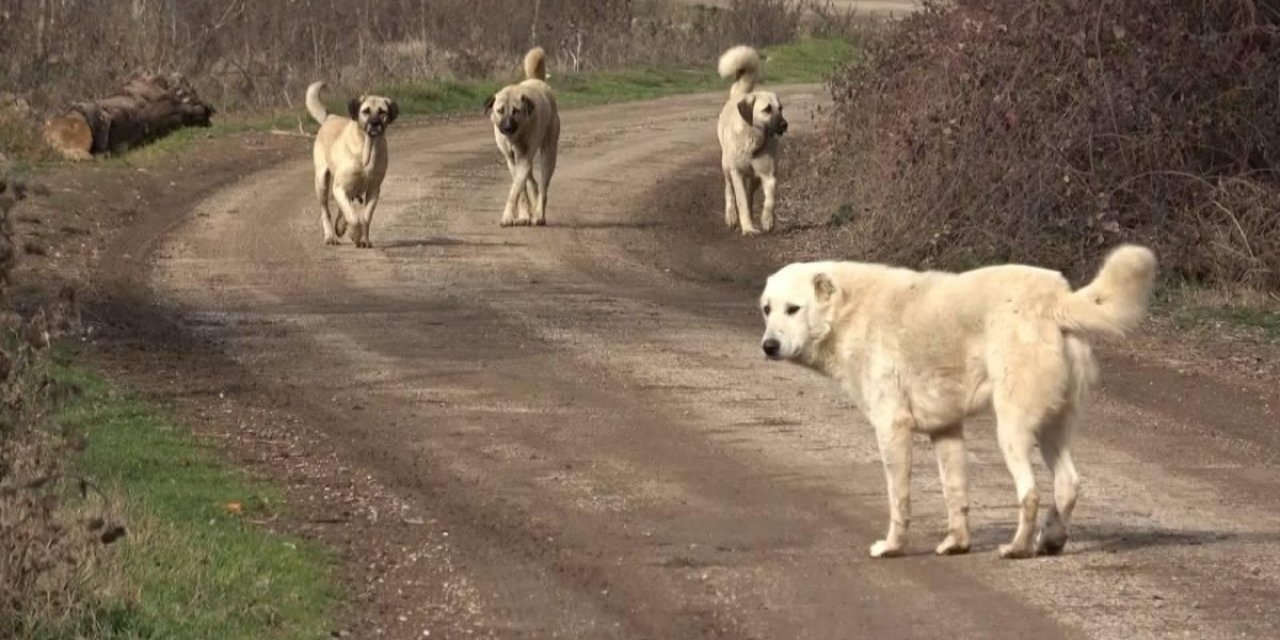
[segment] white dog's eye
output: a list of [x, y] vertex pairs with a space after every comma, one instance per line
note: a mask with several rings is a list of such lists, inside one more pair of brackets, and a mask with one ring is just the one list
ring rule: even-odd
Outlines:
[[800, 307], [796, 305], [788, 305], [786, 309], [786, 314], [789, 316], [793, 315], [799, 311]]
[[767, 316], [771, 313], [771, 308], [769, 305], [765, 305], [762, 310], [764, 315]]

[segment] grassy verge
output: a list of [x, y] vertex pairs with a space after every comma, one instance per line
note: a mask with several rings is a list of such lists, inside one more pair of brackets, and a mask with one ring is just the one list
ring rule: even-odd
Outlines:
[[102, 572], [108, 576], [101, 598], [77, 619], [66, 620], [64, 628], [43, 630], [36, 638], [92, 637], [107, 640], [176, 638], [193, 639], [278, 639], [327, 637], [331, 624], [330, 613], [338, 595], [330, 574], [330, 560], [319, 546], [269, 532], [249, 521], [270, 519], [281, 498], [278, 490], [228, 469], [186, 430], [152, 406], [119, 391], [94, 374], [60, 363], [53, 376], [83, 391], [57, 414], [59, 424], [85, 434], [90, 444], [77, 462], [78, 471], [101, 485], [105, 493], [119, 501], [129, 534], [114, 546]]
[[[657, 98], [674, 95], [726, 89], [728, 84], [716, 74], [714, 60], [696, 68], [666, 67], [641, 67], [559, 76], [553, 69], [551, 81], [561, 106], [578, 107]], [[427, 82], [388, 85], [375, 88], [375, 92], [395, 98], [403, 116], [427, 116], [481, 111], [484, 99], [505, 84], [500, 80], [455, 80], [444, 79]], [[771, 84], [822, 82], [831, 71], [851, 58], [856, 51], [852, 42], [841, 39], [806, 39], [801, 41], [762, 50], [768, 57], [764, 79]], [[299, 124], [310, 129], [315, 125], [300, 108], [289, 112], [227, 114], [216, 117], [213, 127], [201, 129], [183, 129], [120, 158], [126, 162], [146, 162], [188, 146], [197, 140], [238, 133], [276, 129], [298, 130]], [[332, 112], [345, 113], [344, 102], [330, 94], [329, 107]]]
[[1280, 299], [1274, 294], [1249, 290], [1228, 290], [1221, 288], [1206, 288], [1184, 285], [1163, 287], [1157, 290], [1152, 309], [1158, 314], [1168, 318], [1179, 330], [1194, 332], [1211, 332], [1223, 326], [1241, 329], [1252, 337], [1267, 343], [1280, 344]]

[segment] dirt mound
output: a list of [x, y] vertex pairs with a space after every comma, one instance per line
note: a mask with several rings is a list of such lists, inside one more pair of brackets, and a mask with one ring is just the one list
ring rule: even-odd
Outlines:
[[856, 258], [941, 268], [963, 268], [990, 261], [1021, 260], [1065, 269], [1078, 276], [1094, 268], [1102, 252], [1122, 241], [1145, 242], [1158, 250], [1166, 273], [1197, 282], [1280, 288], [1280, 183], [1276, 171], [1280, 151], [1280, 32], [1277, 28], [1280, 1], [1136, 0], [1122, 3], [1088, 0], [1028, 4], [1023, 0], [958, 0], [945, 8], [935, 4], [868, 41], [865, 57], [835, 76], [831, 88], [836, 104], [808, 178], [826, 195], [819, 222], [846, 228], [842, 249]]

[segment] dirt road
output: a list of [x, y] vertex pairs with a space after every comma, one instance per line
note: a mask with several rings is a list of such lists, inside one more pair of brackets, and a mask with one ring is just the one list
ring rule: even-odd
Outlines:
[[[113, 264], [146, 284], [145, 302], [175, 316], [181, 333], [214, 343], [240, 372], [225, 397], [266, 391], [334, 454], [313, 464], [376, 484], [395, 496], [399, 514], [353, 509], [367, 537], [395, 530], [395, 558], [363, 559], [390, 600], [368, 605], [386, 625], [352, 631], [355, 637], [688, 638], [1195, 638], [1280, 637], [1280, 440], [1274, 395], [1187, 375], [1105, 349], [1104, 389], [1077, 448], [1084, 489], [1073, 540], [1064, 557], [1013, 562], [997, 559], [994, 548], [1011, 534], [1013, 488], [985, 420], [970, 428], [975, 553], [938, 559], [928, 553], [941, 537], [945, 518], [931, 450], [921, 441], [916, 457], [912, 556], [873, 563], [865, 552], [886, 524], [884, 484], [872, 433], [833, 386], [804, 371], [762, 361], [754, 300], [761, 277], [779, 263], [765, 251], [772, 239], [741, 239], [721, 229], [713, 122], [722, 97], [717, 94], [565, 112], [560, 171], [550, 192], [549, 228], [503, 229], [496, 224], [508, 183], [486, 122], [472, 119], [390, 132], [393, 159], [368, 250], [323, 246], [303, 141], [294, 160], [246, 176], [207, 198], [170, 228], [156, 228], [128, 240]], [[786, 91], [793, 131], [805, 129], [816, 88]], [[174, 376], [200, 377], [194, 366]]]

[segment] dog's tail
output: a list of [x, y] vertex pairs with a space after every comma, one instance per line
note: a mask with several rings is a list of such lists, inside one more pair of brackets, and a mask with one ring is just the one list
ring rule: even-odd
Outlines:
[[548, 77], [546, 69], [546, 55], [543, 47], [534, 47], [526, 53], [523, 63], [526, 79], [535, 79], [545, 81]]
[[754, 90], [760, 73], [762, 59], [754, 48], [742, 44], [729, 49], [722, 54], [718, 63], [718, 72], [722, 78], [735, 80], [730, 92], [731, 96], [744, 95]]
[[1086, 334], [1104, 334], [1120, 336], [1133, 329], [1145, 318], [1155, 279], [1157, 263], [1154, 253], [1147, 248], [1135, 245], [1121, 245], [1108, 255], [1094, 280], [1087, 285], [1065, 297], [1054, 311], [1055, 320], [1065, 331]]
[[329, 114], [326, 108], [319, 98], [320, 91], [326, 87], [325, 83], [317, 81], [311, 84], [307, 89], [305, 101], [306, 107], [310, 115], [320, 124], [324, 124]]

